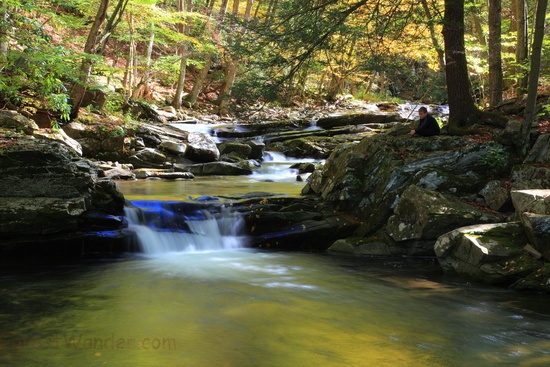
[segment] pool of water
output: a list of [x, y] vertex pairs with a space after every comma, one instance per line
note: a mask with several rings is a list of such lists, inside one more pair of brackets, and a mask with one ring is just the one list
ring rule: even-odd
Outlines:
[[36, 264], [26, 268], [18, 264], [4, 265], [0, 278], [1, 307], [0, 366], [362, 366], [550, 366], [550, 315], [547, 297], [471, 285], [444, 278], [434, 262], [363, 259], [317, 254], [268, 252], [244, 249], [162, 254], [83, 264]]
[[[170, 252], [174, 248], [188, 248], [168, 246], [158, 253], [130, 255], [116, 259], [78, 261], [43, 259], [0, 259], [0, 367], [144, 366], [183, 367], [375, 366], [379, 367], [550, 366], [550, 313], [548, 296], [480, 286], [444, 276], [434, 259], [377, 259], [294, 252], [273, 252], [239, 248]], [[272, 190], [264, 190], [246, 182], [254, 177], [240, 178], [209, 178], [187, 181], [136, 181], [121, 184], [123, 193], [130, 199], [176, 199], [206, 195], [234, 195], [254, 191], [268, 191], [287, 194], [299, 194], [291, 190], [304, 186], [293, 182], [270, 182]], [[160, 237], [153, 234], [147, 241], [157, 242]]]

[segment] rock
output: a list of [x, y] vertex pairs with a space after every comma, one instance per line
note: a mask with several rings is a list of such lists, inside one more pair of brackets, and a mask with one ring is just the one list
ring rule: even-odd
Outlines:
[[407, 136], [396, 137], [382, 134], [365, 137], [358, 143], [346, 143], [336, 147], [321, 169], [314, 172], [301, 193], [317, 195], [338, 210], [353, 212], [366, 223], [363, 227], [365, 234], [374, 233], [386, 224], [397, 204], [399, 196], [406, 188], [415, 183], [441, 191], [452, 192], [457, 196], [476, 195], [486, 182], [499, 178], [504, 172], [508, 172], [511, 153], [505, 150], [499, 150], [499, 159], [494, 162], [494, 151], [486, 143], [474, 143], [466, 138], [443, 136], [431, 138], [411, 138]]
[[510, 192], [501, 185], [500, 181], [496, 180], [488, 182], [486, 186], [480, 191], [479, 195], [483, 197], [488, 206], [492, 209], [498, 211], [505, 211], [511, 208], [512, 205]]
[[211, 163], [196, 164], [184, 166], [194, 175], [200, 176], [211, 175], [220, 175], [224, 176], [229, 175], [247, 175], [252, 174], [252, 170], [248, 167], [240, 165], [227, 162], [209, 162]]
[[159, 145], [159, 149], [162, 151], [166, 151], [166, 152], [180, 156], [184, 156], [187, 149], [187, 145], [183, 143], [179, 142], [171, 141], [162, 141]]
[[533, 147], [529, 152], [527, 157], [525, 158], [524, 163], [539, 163], [550, 164], [550, 134], [541, 134], [537, 139], [536, 143]]
[[331, 129], [335, 127], [339, 127], [349, 125], [371, 124], [386, 123], [397, 121], [403, 121], [402, 117], [398, 114], [394, 113], [352, 113], [350, 114], [338, 115], [325, 117], [318, 119], [316, 125], [324, 129]]
[[175, 172], [162, 170], [142, 169], [138, 169], [134, 171], [136, 178], [141, 179], [154, 178], [171, 179], [193, 179], [194, 175], [189, 172]]
[[530, 244], [547, 260], [550, 260], [550, 215], [527, 213], [521, 213], [520, 219]]
[[457, 275], [472, 280], [493, 284], [500, 284], [509, 285], [538, 269], [543, 264], [522, 250], [527, 241], [520, 223], [513, 222], [507, 223], [477, 225], [456, 229], [439, 237], [434, 245], [434, 249], [439, 262], [446, 274]]
[[512, 173], [512, 190], [544, 189], [550, 188], [550, 168], [548, 167], [535, 164], [522, 164], [524, 165], [514, 166]]
[[288, 200], [296, 203], [304, 200], [299, 198], [272, 198], [254, 199], [258, 203], [252, 206], [245, 218], [246, 223], [249, 233], [249, 246], [254, 247], [288, 250], [317, 251], [325, 251], [336, 239], [349, 236], [357, 226], [356, 222], [347, 216], [335, 213], [324, 213], [308, 205], [294, 205], [293, 207], [277, 203], [278, 200]]
[[71, 138], [62, 130], [44, 129], [34, 131], [33, 135], [35, 138], [42, 139], [46, 139], [54, 141], [58, 141], [66, 145], [75, 151], [78, 155], [82, 156], [83, 152], [82, 147], [76, 140]]
[[107, 170], [104, 170], [104, 174], [106, 178], [114, 179], [131, 180], [136, 179], [136, 175], [130, 170], [121, 168], [122, 167], [114, 167]]
[[133, 166], [137, 168], [164, 168], [167, 157], [161, 152], [155, 149], [151, 148], [144, 148], [128, 159]]
[[21, 132], [21, 131], [27, 135], [31, 135], [40, 128], [34, 121], [22, 115], [15, 111], [5, 110], [0, 110], [0, 128], [12, 129], [16, 132]]
[[436, 239], [441, 235], [457, 228], [480, 223], [494, 223], [504, 220], [500, 216], [482, 211], [473, 206], [466, 204], [451, 196], [411, 185], [402, 194], [393, 216], [389, 218], [386, 229], [389, 235], [396, 241], [403, 241], [415, 239], [420, 240]]
[[340, 239], [334, 242], [327, 250], [328, 252], [345, 253], [355, 255], [384, 256], [393, 256], [387, 243], [375, 241], [370, 241], [362, 237], [349, 237], [344, 239]]
[[[111, 180], [99, 178], [100, 169], [92, 162], [82, 159], [69, 147], [61, 143], [35, 139], [17, 139], [12, 144], [3, 146], [0, 150], [0, 223], [1, 250], [12, 249], [20, 245], [42, 243], [50, 241], [57, 244], [71, 240], [78, 242], [83, 236], [87, 236], [91, 225], [86, 214], [93, 212], [105, 217], [122, 215], [124, 204], [124, 198]], [[80, 250], [78, 245], [73, 249], [77, 254]], [[56, 251], [55, 245], [50, 251]]]
[[550, 190], [542, 190], [538, 189], [536, 190], [512, 190], [511, 193], [512, 201], [517, 214], [526, 212], [542, 214], [550, 214]]
[[263, 157], [264, 152], [265, 148], [265, 143], [259, 141], [253, 140], [252, 140], [247, 142], [247, 143], [251, 148], [251, 150], [248, 156], [250, 159], [261, 160]]
[[195, 162], [200, 163], [204, 163], [211, 162], [215, 161], [219, 159], [220, 155], [219, 151], [215, 143], [211, 137], [205, 134], [201, 133], [192, 132], [188, 134], [187, 140], [188, 148], [186, 152], [185, 157]]
[[220, 152], [220, 154], [225, 155], [229, 155], [233, 154], [242, 159], [248, 159], [252, 151], [251, 145], [243, 143], [235, 142], [227, 142], [220, 144], [218, 148]]
[[70, 137], [78, 142], [82, 148], [82, 155], [88, 158], [104, 159], [117, 160], [126, 158], [126, 154], [124, 151], [124, 140], [125, 130], [121, 127], [115, 126], [107, 127], [103, 124], [97, 123], [89, 124], [85, 124], [78, 122], [71, 122], [63, 127], [63, 131]]
[[508, 120], [506, 127], [496, 136], [496, 141], [503, 145], [510, 146], [515, 146], [517, 143], [517, 137], [521, 135], [521, 122], [514, 120]]

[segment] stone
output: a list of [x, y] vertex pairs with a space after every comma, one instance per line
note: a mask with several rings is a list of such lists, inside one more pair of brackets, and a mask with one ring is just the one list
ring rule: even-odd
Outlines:
[[550, 214], [550, 190], [538, 189], [534, 190], [512, 190], [511, 193], [512, 200], [516, 213], [522, 213], [527, 212], [541, 214]]
[[218, 160], [220, 156], [220, 153], [213, 139], [208, 135], [201, 133], [196, 132], [192, 132], [188, 134], [187, 141], [188, 148], [186, 152], [185, 157], [195, 162], [199, 163], [203, 163], [212, 162]]
[[123, 215], [124, 198], [111, 180], [100, 178], [100, 169], [95, 163], [79, 157], [73, 149], [56, 141], [26, 138], [19, 138], [8, 145], [0, 147], [0, 234], [2, 251], [15, 244], [45, 242], [59, 243], [62, 239], [76, 239], [86, 235], [90, 224], [86, 215], [92, 211], [106, 217]]
[[252, 151], [252, 147], [248, 144], [236, 142], [226, 142], [219, 145], [218, 147], [220, 154], [225, 155], [229, 155], [234, 154], [238, 157], [242, 159], [248, 159]]
[[548, 167], [536, 164], [522, 164], [524, 165], [515, 166], [512, 171], [512, 190], [544, 189], [550, 188], [550, 167]]
[[184, 155], [187, 149], [187, 145], [183, 143], [179, 142], [171, 141], [162, 141], [159, 145], [159, 150], [163, 151], [180, 156]]
[[439, 263], [446, 274], [455, 275], [468, 279], [493, 284], [500, 284], [509, 285], [541, 267], [543, 263], [535, 259], [523, 250], [527, 240], [520, 223], [516, 222], [476, 225], [459, 228], [440, 236], [433, 247]]
[[220, 175], [224, 176], [229, 175], [247, 175], [252, 174], [252, 170], [248, 167], [245, 167], [237, 164], [226, 162], [209, 162], [211, 163], [196, 164], [185, 166], [192, 174], [199, 176], [212, 175]]
[[39, 127], [36, 122], [26, 117], [15, 111], [7, 110], [0, 110], [0, 128], [4, 128], [13, 130], [16, 132], [22, 132], [28, 135], [32, 135]]
[[522, 213], [520, 217], [523, 227], [531, 245], [547, 260], [550, 260], [550, 215], [527, 213]]
[[541, 134], [537, 139], [534, 146], [529, 152], [527, 156], [524, 161], [524, 163], [539, 163], [550, 164], [550, 134]]
[[167, 157], [163, 153], [158, 150], [151, 148], [144, 148], [129, 158], [129, 162], [137, 168], [164, 168]]
[[504, 220], [501, 216], [482, 211], [475, 207], [464, 203], [452, 196], [411, 185], [402, 194], [393, 216], [389, 218], [386, 228], [387, 233], [396, 241], [403, 241], [415, 239], [423, 240], [434, 239], [445, 233], [457, 228], [479, 223], [494, 223]]
[[34, 132], [33, 135], [36, 138], [41, 139], [45, 139], [58, 141], [66, 145], [75, 151], [78, 155], [82, 156], [83, 152], [81, 144], [77, 141], [68, 136], [63, 130], [42, 129]]
[[488, 182], [485, 187], [481, 190], [479, 194], [483, 197], [487, 205], [492, 209], [498, 211], [504, 211], [512, 207], [510, 192], [506, 188], [502, 187], [501, 182], [497, 180], [493, 180]]

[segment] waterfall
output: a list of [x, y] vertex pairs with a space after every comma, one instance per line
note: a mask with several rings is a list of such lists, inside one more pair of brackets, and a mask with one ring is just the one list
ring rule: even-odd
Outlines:
[[129, 229], [136, 233], [138, 244], [142, 252], [146, 254], [159, 254], [173, 252], [185, 252], [217, 250], [245, 247], [245, 223], [241, 215], [221, 205], [217, 207], [200, 205], [195, 203], [184, 202], [140, 201], [130, 201], [125, 210], [125, 215], [128, 221]]

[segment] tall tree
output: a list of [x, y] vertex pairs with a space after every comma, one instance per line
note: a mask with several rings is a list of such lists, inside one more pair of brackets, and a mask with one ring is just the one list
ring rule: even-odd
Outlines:
[[516, 0], [515, 14], [517, 25], [516, 48], [516, 61], [517, 67], [516, 74], [518, 75], [516, 85], [516, 94], [518, 98], [524, 95], [526, 91], [528, 82], [528, 75], [525, 68], [528, 57], [528, 32], [527, 9], [526, 0]]
[[464, 6], [465, 0], [445, 0], [445, 9], [443, 31], [445, 46], [446, 68], [446, 74], [449, 110], [449, 132], [453, 134], [463, 134], [469, 132], [468, 128], [475, 123], [482, 123], [498, 125], [504, 124], [507, 121], [502, 117], [498, 115], [480, 111], [476, 106], [473, 99], [468, 71], [464, 39]]
[[[71, 119], [78, 117], [78, 112], [85, 95], [88, 82], [92, 71], [93, 63], [91, 57], [85, 56], [81, 63], [79, 81], [74, 87], [71, 97], [72, 97], [72, 102]], [[100, 36], [101, 29], [107, 17], [107, 11], [109, 6], [110, 0], [101, 0], [93, 23], [88, 35], [84, 48], [84, 53], [87, 55], [95, 55], [100, 44], [99, 36]]]
[[489, 102], [490, 106], [496, 106], [502, 102], [503, 86], [502, 55], [501, 57], [502, 42], [501, 35], [501, 12], [502, 8], [501, 4], [501, 0], [489, 0], [489, 43], [488, 47], [489, 55]]
[[468, 72], [464, 40], [464, 0], [445, 0], [445, 7], [443, 31], [445, 49], [446, 71], [449, 112], [449, 123], [450, 127], [463, 127], [472, 125], [477, 117], [479, 111], [474, 102], [471, 91], [471, 86]]
[[520, 147], [522, 155], [526, 155], [529, 145], [530, 130], [535, 116], [538, 91], [538, 86], [541, 64], [541, 58], [547, 7], [548, 3], [548, 0], [538, 0], [536, 12], [534, 36], [533, 35], [532, 51], [530, 59], [530, 65], [528, 89], [528, 93], [526, 102], [526, 106], [524, 114], [524, 121], [522, 126], [521, 143], [522, 143]]
[[70, 115], [72, 119], [78, 117], [78, 112], [84, 98], [92, 71], [93, 67], [93, 57], [102, 55], [109, 40], [116, 27], [121, 20], [129, 0], [118, 0], [111, 14], [108, 17], [108, 9], [110, 4], [110, 0], [100, 0], [98, 10], [95, 16], [94, 21], [91, 27], [83, 50], [85, 55], [82, 61], [80, 69], [79, 82], [75, 85], [71, 94], [73, 104]]

